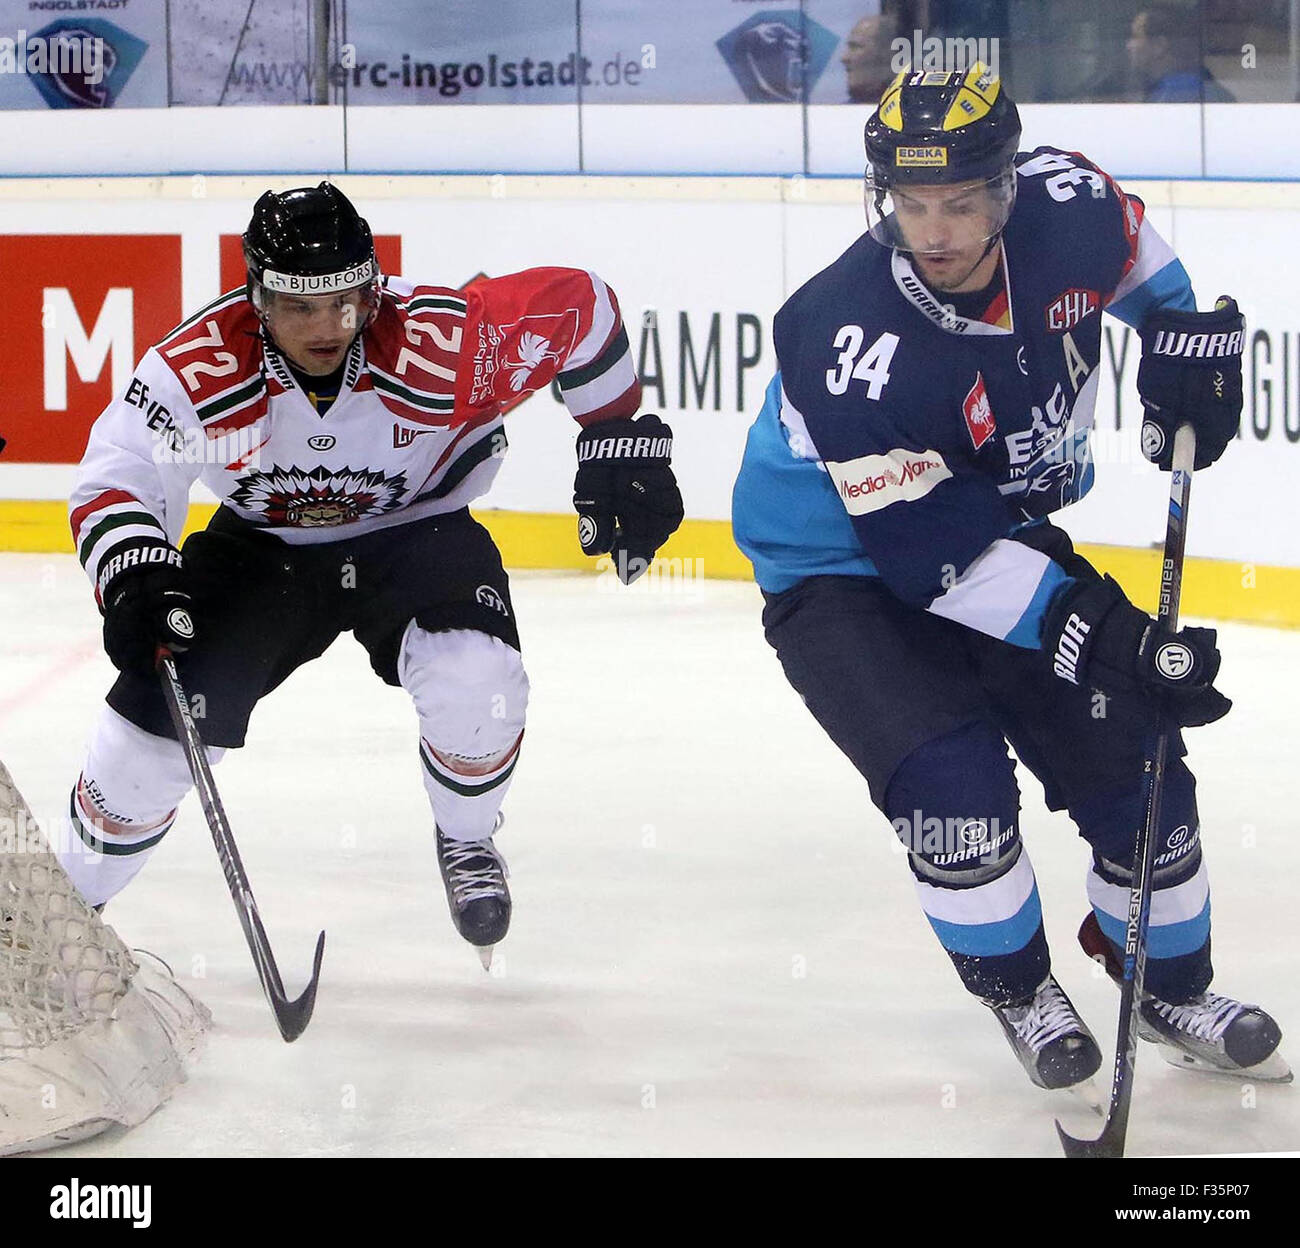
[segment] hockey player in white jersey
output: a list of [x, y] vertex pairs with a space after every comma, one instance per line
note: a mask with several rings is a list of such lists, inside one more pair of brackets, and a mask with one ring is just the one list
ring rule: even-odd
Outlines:
[[[103, 904], [132, 879], [167, 832], [191, 781], [153, 670], [161, 646], [174, 653], [190, 699], [203, 698], [201, 730], [213, 757], [241, 744], [255, 703], [348, 630], [362, 643], [379, 678], [408, 690], [419, 719], [419, 767], [434, 815], [436, 850], [454, 924], [468, 942], [487, 950], [505, 936], [512, 911], [505, 862], [493, 839], [522, 743], [529, 690], [507, 578], [495, 544], [466, 508], [489, 488], [506, 447], [501, 407], [555, 381], [580, 427], [575, 495], [580, 540], [587, 554], [611, 553], [625, 582], [637, 574], [682, 520], [681, 500], [670, 465], [671, 431], [653, 414], [638, 415], [640, 388], [614, 294], [596, 275], [572, 268], [533, 269], [457, 290], [379, 274], [370, 229], [339, 189], [323, 184], [260, 197], [243, 240], [248, 285], [220, 296], [145, 353], [129, 383], [95, 422], [70, 502], [72, 535], [104, 616], [104, 648], [119, 670], [71, 797], [72, 823], [94, 855], [66, 851], [63, 864], [89, 903]], [[191, 486], [200, 476], [222, 504], [207, 528], [178, 546]]]

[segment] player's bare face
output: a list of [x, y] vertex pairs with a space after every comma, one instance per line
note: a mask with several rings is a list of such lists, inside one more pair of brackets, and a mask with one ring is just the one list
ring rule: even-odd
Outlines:
[[276, 345], [292, 364], [310, 376], [325, 376], [340, 366], [352, 341], [365, 322], [368, 310], [363, 298], [363, 290], [357, 289], [333, 295], [303, 296], [271, 294], [266, 307], [267, 327]]
[[993, 277], [1000, 249], [994, 246], [986, 256], [987, 240], [994, 231], [995, 206], [983, 182], [945, 186], [918, 186], [894, 189], [893, 200], [898, 224], [917, 270], [930, 289], [955, 293], [983, 288]]

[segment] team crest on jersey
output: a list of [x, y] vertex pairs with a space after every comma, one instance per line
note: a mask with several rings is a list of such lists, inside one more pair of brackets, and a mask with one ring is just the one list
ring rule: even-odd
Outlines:
[[256, 472], [242, 478], [230, 497], [231, 503], [249, 512], [257, 513], [266, 524], [295, 527], [327, 527], [351, 522], [385, 513], [397, 507], [407, 484], [404, 472], [388, 477], [379, 472], [346, 468], [336, 471], [321, 467], [309, 469], [275, 467], [265, 472]]
[[975, 450], [979, 450], [995, 432], [996, 425], [981, 373], [977, 372], [976, 380], [963, 401], [963, 411], [967, 427]]
[[1075, 288], [1071, 288], [1061, 293], [1045, 310], [1046, 327], [1049, 332], [1060, 333], [1070, 330], [1099, 309], [1101, 297], [1097, 291]]
[[[479, 324], [469, 401], [470, 407], [482, 404], [492, 396], [501, 371], [507, 372], [510, 389], [517, 394], [550, 381], [555, 370], [543, 368], [549, 361], [557, 365], [568, 357], [575, 343], [579, 322], [578, 310], [572, 308], [557, 314], [528, 315], [512, 323], [497, 326], [485, 323]], [[541, 369], [544, 375], [534, 382], [533, 377]]]

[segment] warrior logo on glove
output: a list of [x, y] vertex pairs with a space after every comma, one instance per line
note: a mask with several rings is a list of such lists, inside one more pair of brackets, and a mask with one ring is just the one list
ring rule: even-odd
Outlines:
[[1160, 674], [1171, 680], [1180, 680], [1187, 676], [1194, 668], [1194, 656], [1187, 646], [1176, 642], [1171, 642], [1163, 645], [1158, 649], [1155, 661], [1156, 667]]
[[167, 625], [178, 638], [191, 639], [194, 634], [194, 627], [192, 619], [188, 612], [182, 608], [174, 608], [167, 614]]
[[578, 536], [584, 553], [591, 555], [610, 554], [620, 579], [628, 585], [647, 569], [655, 553], [679, 526], [684, 516], [682, 500], [671, 466], [672, 431], [656, 414], [646, 413], [634, 419], [621, 418], [594, 423], [579, 434], [576, 446], [578, 462], [573, 501], [579, 517]]
[[1243, 402], [1242, 357], [1245, 335], [1244, 321], [1234, 300], [1224, 295], [1217, 301], [1215, 311], [1205, 313], [1158, 308], [1149, 313], [1140, 330], [1143, 353], [1136, 384], [1145, 410], [1141, 439], [1142, 454], [1166, 472], [1171, 469], [1174, 434], [1181, 423], [1191, 423], [1196, 433], [1196, 471], [1214, 464], [1236, 434]]

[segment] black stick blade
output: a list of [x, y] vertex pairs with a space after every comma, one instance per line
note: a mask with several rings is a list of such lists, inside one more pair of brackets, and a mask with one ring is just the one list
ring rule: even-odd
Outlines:
[[1111, 1121], [1107, 1122], [1100, 1136], [1094, 1140], [1079, 1139], [1069, 1134], [1057, 1119], [1055, 1125], [1066, 1157], [1122, 1157], [1124, 1148], [1124, 1133], [1114, 1130], [1115, 1124]]
[[321, 930], [316, 946], [312, 974], [308, 985], [296, 1000], [290, 1001], [281, 988], [268, 987], [268, 995], [282, 1038], [289, 1044], [301, 1035], [310, 1021], [314, 1008], [326, 934]]

